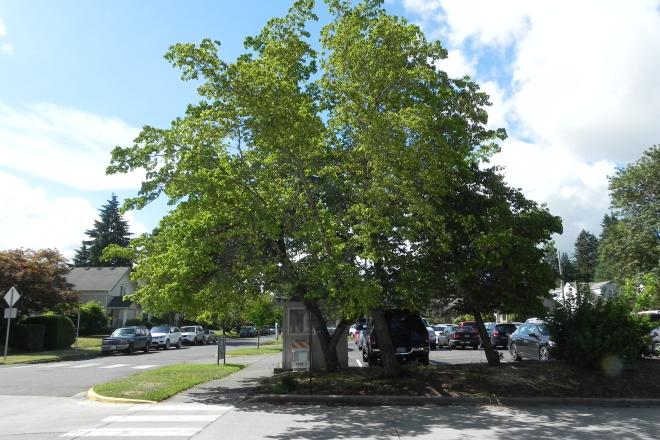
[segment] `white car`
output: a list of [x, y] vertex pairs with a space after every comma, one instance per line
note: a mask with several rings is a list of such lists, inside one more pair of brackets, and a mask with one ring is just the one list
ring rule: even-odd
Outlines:
[[203, 327], [198, 325], [188, 326], [181, 327], [181, 339], [183, 343], [195, 344], [202, 344], [204, 341], [204, 331]]
[[354, 324], [350, 326], [349, 331], [349, 336], [350, 336], [354, 337], [356, 332], [357, 324]]
[[156, 346], [163, 349], [169, 349], [172, 345], [177, 348], [181, 348], [181, 344], [182, 342], [181, 338], [182, 336], [180, 331], [177, 327], [163, 326], [155, 326], [150, 330], [152, 338], [152, 345]]

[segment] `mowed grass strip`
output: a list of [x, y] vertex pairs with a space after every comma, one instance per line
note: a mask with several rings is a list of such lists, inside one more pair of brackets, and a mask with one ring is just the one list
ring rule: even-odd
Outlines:
[[236, 372], [243, 368], [243, 365], [231, 364], [217, 366], [213, 364], [180, 364], [162, 367], [158, 369], [141, 372], [122, 379], [94, 386], [94, 390], [100, 395], [111, 397], [157, 401], [161, 401], [189, 388], [202, 383], [221, 378]]
[[0, 356], [0, 364], [35, 363], [63, 361], [64, 360], [75, 360], [95, 357], [101, 354], [100, 346], [103, 336], [88, 336], [84, 337], [80, 337], [78, 343], [78, 349], [73, 348], [75, 344], [71, 348], [65, 349], [36, 352], [15, 352], [10, 348], [6, 362]]
[[227, 356], [235, 356], [258, 355], [265, 355], [269, 354], [278, 353], [282, 351], [282, 345], [263, 345], [258, 348], [254, 347], [246, 348], [241, 348], [227, 351]]

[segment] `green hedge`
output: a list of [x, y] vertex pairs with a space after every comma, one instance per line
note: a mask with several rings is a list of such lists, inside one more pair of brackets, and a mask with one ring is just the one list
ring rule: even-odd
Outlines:
[[39, 324], [45, 326], [44, 346], [46, 350], [57, 349], [70, 348], [75, 339], [75, 327], [73, 323], [68, 317], [53, 315], [44, 315], [28, 318], [22, 321], [22, 324]]
[[129, 326], [143, 326], [149, 329], [151, 329], [154, 325], [154, 324], [144, 320], [135, 318], [136, 319], [131, 319], [127, 320], [124, 326], [128, 327]]
[[10, 341], [9, 345], [17, 350], [29, 352], [36, 351], [40, 351], [44, 350], [44, 338], [46, 329], [44, 325], [36, 324], [20, 324], [11, 328], [10, 337]]

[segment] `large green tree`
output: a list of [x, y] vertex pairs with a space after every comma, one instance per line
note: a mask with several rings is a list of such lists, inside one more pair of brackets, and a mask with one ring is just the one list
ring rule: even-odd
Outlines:
[[603, 237], [599, 258], [601, 262], [606, 262], [612, 275], [621, 282], [628, 278], [636, 277], [641, 278], [644, 274], [652, 272], [657, 274], [660, 270], [660, 183], [660, 146], [656, 145], [648, 149], [638, 161], [618, 170], [610, 180], [610, 191], [611, 201], [618, 221], [612, 221]]
[[74, 308], [78, 299], [65, 279], [70, 270], [64, 258], [58, 251], [50, 249], [33, 250], [27, 249], [0, 251], [0, 295], [4, 296], [5, 292], [14, 285], [21, 296], [16, 306], [21, 315], [32, 313], [41, 313], [46, 311], [69, 312]]
[[589, 282], [593, 281], [598, 260], [598, 239], [595, 235], [583, 229], [579, 234], [575, 242], [574, 248], [575, 268], [577, 276], [577, 281], [582, 282]]
[[121, 215], [119, 202], [115, 194], [112, 194], [111, 198], [99, 211], [99, 220], [94, 220], [94, 227], [85, 233], [90, 239], [82, 243], [81, 248], [77, 250], [74, 259], [74, 265], [77, 267], [94, 266], [107, 266], [114, 267], [131, 265], [131, 261], [125, 258], [114, 256], [110, 258], [102, 258], [104, 249], [111, 245], [127, 248], [130, 242], [131, 233], [129, 231], [128, 223]]
[[552, 267], [544, 261], [543, 245], [548, 244], [553, 233], [561, 233], [562, 229], [559, 217], [552, 216], [545, 207], [540, 207], [534, 202], [525, 198], [520, 191], [507, 186], [496, 168], [474, 169], [451, 196], [446, 196], [437, 211], [444, 213], [446, 231], [449, 232], [447, 242], [448, 252], [437, 248], [431, 240], [426, 251], [428, 258], [425, 265], [436, 273], [436, 277], [425, 277], [436, 285], [440, 297], [449, 298], [456, 304], [456, 308], [474, 316], [490, 365], [499, 364], [499, 356], [492, 347], [484, 325], [483, 315], [498, 310], [524, 314], [537, 313], [543, 309], [541, 300], [554, 285], [556, 275]]
[[[197, 80], [201, 99], [166, 129], [145, 127], [132, 147], [114, 149], [109, 173], [145, 168], [147, 177], [137, 197], [127, 200], [126, 208], [141, 208], [164, 193], [176, 206], [161, 222], [156, 233], [135, 240], [136, 275], [143, 283], [136, 295], [141, 304], [198, 312], [224, 304], [240, 306], [242, 298], [255, 296], [265, 291], [306, 303], [330, 370], [337, 367], [335, 349], [351, 319], [368, 312], [374, 316], [387, 374], [396, 374], [397, 366], [382, 314], [383, 307], [423, 308], [436, 291], [419, 278], [430, 274], [419, 259], [420, 231], [433, 230], [433, 237], [423, 245], [447, 248], [444, 215], [452, 214], [437, 209], [443, 198], [462, 185], [461, 174], [473, 174], [475, 164], [495, 151], [494, 141], [504, 138], [504, 132], [486, 130], [488, 97], [469, 79], [452, 80], [436, 66], [447, 54], [438, 42], [429, 42], [419, 28], [386, 13], [377, 0], [365, 0], [353, 6], [347, 1], [326, 1], [333, 19], [321, 30], [319, 53], [310, 44], [309, 22], [315, 19], [312, 0], [297, 0], [285, 17], [272, 19], [258, 35], [245, 39], [246, 52], [233, 61], [222, 60], [218, 54], [219, 43], [207, 39], [198, 44], [176, 44], [165, 57], [181, 70], [183, 80]], [[341, 318], [334, 335], [329, 335], [320, 302]]]

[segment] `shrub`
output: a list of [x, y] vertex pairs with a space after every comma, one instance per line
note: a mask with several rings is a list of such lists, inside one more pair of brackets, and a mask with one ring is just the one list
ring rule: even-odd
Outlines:
[[558, 306], [554, 311], [550, 320], [550, 334], [556, 346], [551, 350], [554, 357], [581, 368], [594, 368], [612, 359], [628, 362], [637, 357], [648, 343], [648, 335], [652, 327], [647, 318], [640, 317], [632, 313], [631, 305], [617, 298], [607, 300], [595, 299], [585, 294], [572, 305], [566, 306]]
[[80, 334], [86, 335], [95, 334], [100, 334], [106, 332], [107, 328], [107, 320], [104, 308], [98, 303], [93, 301], [81, 305], [80, 312]]
[[75, 339], [75, 328], [72, 321], [68, 317], [53, 315], [44, 315], [40, 316], [32, 317], [23, 320], [21, 324], [39, 324], [45, 326], [44, 345], [45, 349], [49, 350], [54, 349], [70, 348]]
[[22, 351], [40, 351], [44, 350], [44, 346], [45, 326], [38, 324], [20, 324], [11, 328], [10, 337], [10, 341], [9, 345], [13, 348]]

